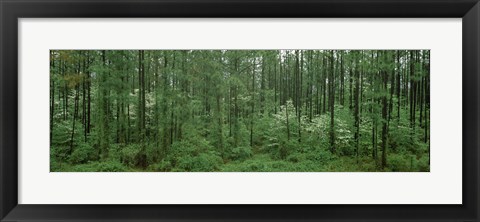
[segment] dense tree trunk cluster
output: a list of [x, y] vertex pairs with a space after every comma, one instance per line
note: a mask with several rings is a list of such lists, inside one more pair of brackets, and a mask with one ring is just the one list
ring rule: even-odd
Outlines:
[[50, 118], [51, 168], [55, 171], [429, 171], [430, 52], [426, 50], [88, 50], [51, 50], [50, 55]]

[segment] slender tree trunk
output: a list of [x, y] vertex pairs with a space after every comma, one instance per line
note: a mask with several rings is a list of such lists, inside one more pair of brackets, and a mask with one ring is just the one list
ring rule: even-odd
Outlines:
[[[63, 111], [64, 121], [68, 120], [67, 119], [68, 111], [68, 90], [66, 80], [63, 87]], [[63, 61], [62, 70], [62, 75], [65, 79], [66, 75], [66, 61]]]
[[254, 148], [253, 147], [253, 134], [254, 116], [255, 97], [255, 71], [256, 61], [255, 58], [253, 62], [252, 75], [252, 89], [251, 94], [252, 98], [251, 105], [251, 110], [250, 127], [250, 147]]
[[141, 148], [139, 156], [139, 160], [138, 164], [144, 169], [145, 169], [147, 164], [146, 161], [146, 131], [145, 126], [146, 122], [145, 113], [145, 109], [146, 105], [145, 96], [146, 91], [145, 86], [145, 67], [144, 62], [145, 64], [144, 54], [145, 54], [144, 50], [139, 50], [139, 57], [138, 55], [139, 61], [139, 113], [138, 111], [139, 117], [139, 141], [141, 144]]
[[336, 153], [335, 142], [335, 134], [334, 115], [335, 91], [334, 70], [334, 53], [335, 52], [331, 51], [330, 60], [330, 75], [329, 82], [330, 88], [329, 95], [330, 115], [330, 149], [332, 153]]
[[343, 52], [340, 52], [340, 103], [343, 107], [344, 105], [344, 63]]
[[298, 98], [297, 101], [298, 105], [297, 106], [298, 114], [297, 112], [298, 128], [298, 141], [301, 142], [301, 136], [302, 138], [301, 131], [301, 118], [302, 98], [302, 83], [301, 78], [302, 80], [303, 61], [303, 51], [302, 53], [300, 61], [301, 65], [299, 65], [299, 54], [298, 56], [299, 51], [297, 49], [297, 71], [299, 78], [298, 77], [297, 94]]
[[360, 121], [359, 114], [359, 92], [360, 88], [359, 73], [358, 68], [356, 67], [354, 72], [355, 78], [355, 88], [353, 93], [354, 107], [354, 116], [355, 132], [354, 136], [355, 144], [355, 152], [358, 160], [359, 154], [359, 125]]
[[[83, 59], [83, 75], [85, 76], [82, 76], [82, 121], [84, 129], [84, 142], [87, 142], [87, 123], [86, 104], [86, 88], [87, 90], [86, 76], [88, 71], [86, 70], [88, 69], [87, 65], [88, 63], [87, 58], [86, 58]], [[84, 53], [87, 54], [88, 52]]]
[[[376, 165], [377, 163], [378, 151], [377, 147], [376, 138], [376, 134], [377, 122], [375, 118], [373, 118], [372, 121], [372, 156], [375, 161]], [[376, 100], [372, 99], [372, 104], [376, 102], [374, 101]], [[357, 157], [358, 159], [358, 155], [357, 153]]]
[[74, 147], [74, 142], [75, 126], [77, 114], [78, 109], [79, 91], [79, 86], [77, 86], [76, 89], [74, 104], [74, 112], [72, 124], [72, 129], [70, 141], [70, 145], [69, 154], [72, 154]]
[[[387, 147], [388, 141], [387, 143], [388, 135], [387, 120], [387, 111], [388, 113], [387, 106], [387, 97], [384, 92], [382, 99], [382, 106], [383, 104], [382, 113], [383, 122], [382, 131], [382, 169], [384, 169], [387, 165]], [[387, 90], [387, 79], [388, 79], [386, 71], [383, 71], [383, 85], [384, 91], [385, 93]]]
[[[106, 84], [108, 80], [107, 76], [109, 72], [106, 71], [102, 72], [101, 75], [101, 81], [100, 85], [101, 91], [101, 109], [100, 111], [102, 116], [101, 120], [100, 118], [101, 124], [100, 128], [101, 134], [100, 141], [101, 139], [100, 146], [100, 158], [103, 160], [107, 158], [108, 157], [109, 141], [109, 124], [108, 101], [108, 92]], [[105, 70], [107, 69], [106, 52], [105, 50], [102, 50], [102, 59], [103, 65]]]
[[[90, 134], [91, 128], [91, 81], [90, 72], [88, 69], [86, 74], [87, 76], [87, 113], [87, 134]], [[87, 56], [88, 63], [90, 64], [89, 57]]]
[[278, 82], [277, 77], [277, 64], [275, 61], [274, 66], [274, 113], [277, 114], [277, 104], [278, 106], [277, 99], [277, 80]]
[[55, 107], [55, 85], [54, 76], [55, 70], [54, 72], [55, 66], [55, 60], [53, 56], [53, 51], [50, 51], [50, 75], [51, 93], [50, 91], [51, 96], [50, 101], [51, 102], [50, 107], [50, 147], [52, 146], [53, 130], [53, 126], [54, 120], [53, 122]]
[[218, 132], [218, 136], [217, 134], [218, 140], [219, 138], [218, 144], [222, 158], [225, 158], [225, 154], [223, 136], [223, 119], [221, 105], [221, 94], [219, 93], [217, 93], [216, 100], [216, 107], [218, 122], [217, 121], [218, 127], [217, 125]]
[[353, 78], [354, 74], [352, 69], [350, 69], [349, 76], [349, 109], [352, 110], [353, 110], [353, 89], [352, 84], [353, 86]]
[[400, 116], [401, 98], [401, 86], [400, 79], [401, 75], [400, 64], [400, 53], [397, 49], [396, 53], [397, 55], [397, 79], [396, 83], [397, 97], [397, 120], [400, 121]]
[[323, 86], [322, 84], [323, 90], [323, 106], [322, 113], [325, 113], [326, 111], [326, 96], [327, 74], [327, 65], [326, 56], [323, 56]]
[[[395, 90], [395, 78], [393, 77], [395, 73], [396, 72], [394, 68], [391, 69], [394, 70], [390, 73], [392, 73], [392, 78], [390, 78], [390, 94], [388, 110], [388, 120], [387, 125], [388, 127], [391, 119], [393, 107], [393, 98]], [[392, 60], [394, 63], [395, 59], [395, 54], [392, 54]]]
[[288, 102], [288, 100], [285, 106], [286, 112], [286, 119], [287, 135], [287, 139], [289, 142], [290, 138], [290, 132], [289, 121], [288, 106], [289, 105]]
[[428, 52], [428, 65], [426, 65], [426, 71], [427, 73], [425, 77], [425, 83], [424, 81], [425, 87], [424, 86], [425, 92], [425, 101], [424, 114], [425, 118], [424, 119], [425, 123], [424, 132], [424, 142], [427, 143], [428, 153], [428, 163], [430, 167], [431, 154], [430, 149], [430, 144], [428, 132], [429, 126], [429, 111], [427, 114], [427, 107], [430, 108], [430, 88], [428, 84], [430, 80], [430, 52]]
[[310, 51], [308, 61], [306, 62], [307, 66], [308, 64], [306, 72], [308, 73], [309, 79], [309, 85], [308, 83], [309, 89], [309, 98], [308, 96], [309, 102], [309, 122], [312, 122], [313, 118], [317, 111], [316, 95], [316, 91], [318, 91], [317, 84], [316, 72], [317, 70], [317, 61], [315, 60], [316, 56], [315, 52], [314, 51]]
[[414, 128], [415, 115], [414, 100], [415, 85], [414, 78], [414, 66], [413, 51], [410, 51], [410, 57], [409, 61], [410, 65], [410, 88], [411, 86], [410, 93], [410, 125], [413, 130]]

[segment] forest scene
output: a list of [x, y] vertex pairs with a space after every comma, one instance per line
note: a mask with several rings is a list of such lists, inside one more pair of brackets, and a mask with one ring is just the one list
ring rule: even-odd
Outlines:
[[50, 50], [50, 172], [430, 172], [430, 50]]

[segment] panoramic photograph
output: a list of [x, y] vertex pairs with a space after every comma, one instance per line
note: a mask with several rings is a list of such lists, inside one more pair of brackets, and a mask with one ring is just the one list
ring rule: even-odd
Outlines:
[[430, 50], [228, 50], [50, 50], [50, 172], [430, 172]]

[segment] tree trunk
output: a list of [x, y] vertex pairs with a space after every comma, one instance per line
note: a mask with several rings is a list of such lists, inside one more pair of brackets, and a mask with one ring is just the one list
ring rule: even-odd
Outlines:
[[401, 86], [400, 79], [401, 75], [400, 66], [400, 54], [398, 50], [396, 51], [397, 57], [397, 78], [396, 82], [397, 98], [397, 120], [400, 121], [400, 116], [401, 98]]
[[[387, 165], [387, 144], [388, 144], [387, 140], [388, 138], [387, 133], [388, 135], [387, 129], [388, 131], [387, 124], [387, 97], [385, 93], [384, 94], [382, 98], [382, 106], [383, 104], [382, 113], [383, 122], [382, 131], [382, 169], [384, 169]], [[387, 90], [387, 72], [383, 70], [383, 91], [386, 92]]]
[[52, 146], [53, 130], [53, 125], [54, 121], [53, 120], [54, 116], [55, 104], [55, 82], [53, 77], [54, 77], [55, 60], [53, 56], [53, 51], [50, 51], [50, 83], [51, 87], [50, 96], [50, 139], [50, 147]]
[[360, 87], [359, 74], [358, 68], [356, 67], [354, 72], [355, 78], [355, 86], [353, 94], [354, 106], [354, 119], [355, 131], [354, 135], [355, 145], [355, 152], [358, 160], [359, 154], [359, 136], [360, 138], [359, 131], [359, 125], [360, 121], [359, 116], [359, 91]]
[[[251, 106], [250, 130], [250, 147], [254, 148], [253, 147], [253, 134], [254, 116], [255, 97], [255, 70], [256, 62], [254, 58], [252, 69], [252, 84], [251, 95], [252, 99], [251, 102]], [[262, 84], [263, 86], [263, 83]]]
[[335, 135], [334, 120], [334, 116], [335, 90], [334, 69], [334, 57], [333, 59], [334, 53], [335, 52], [331, 51], [330, 60], [330, 77], [328, 81], [330, 86], [329, 95], [330, 115], [330, 131], [329, 135], [330, 141], [330, 149], [332, 153], [336, 153], [335, 142]]
[[79, 89], [77, 85], [76, 89], [74, 105], [74, 112], [72, 125], [72, 129], [70, 143], [70, 147], [69, 154], [71, 154], [73, 152], [74, 142], [75, 126], [76, 120], [77, 115], [76, 114], [78, 111], [78, 107], [79, 93]]

